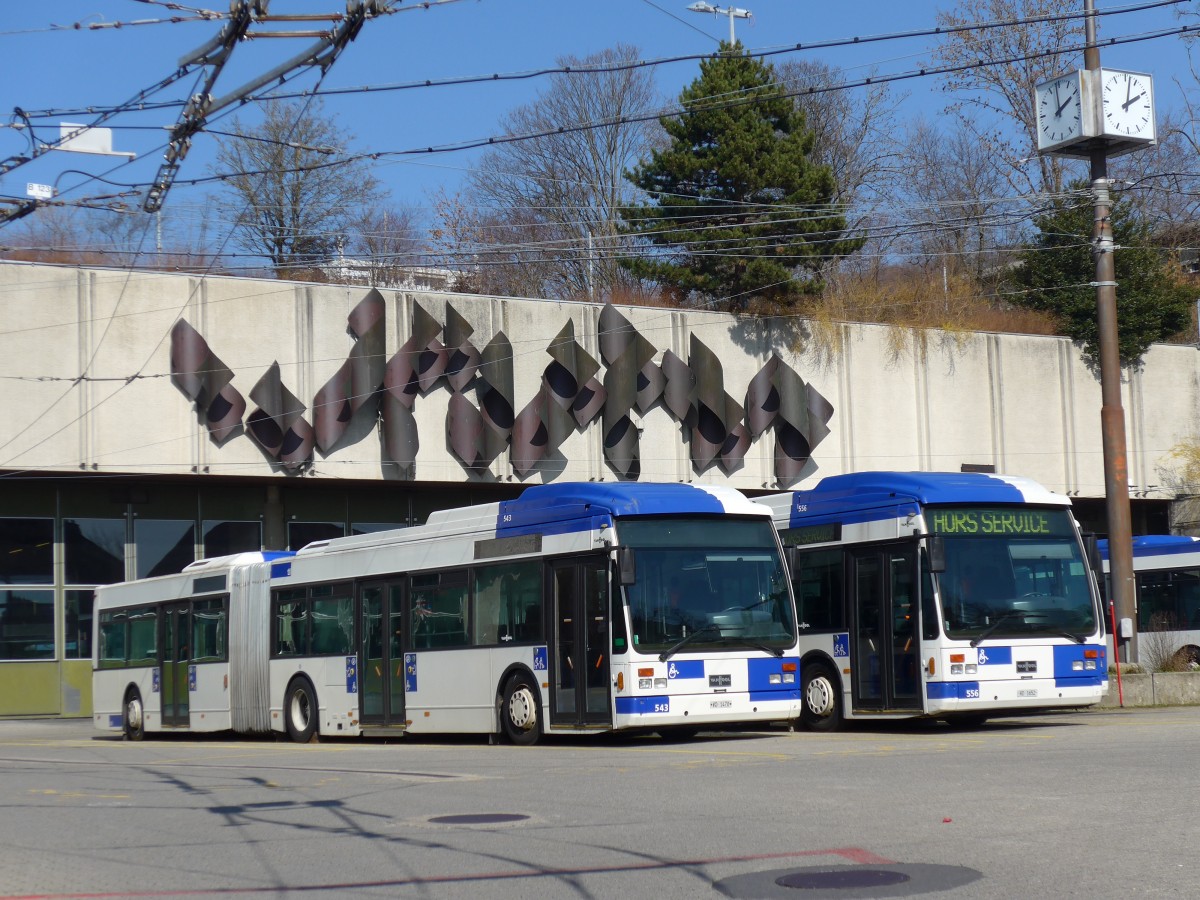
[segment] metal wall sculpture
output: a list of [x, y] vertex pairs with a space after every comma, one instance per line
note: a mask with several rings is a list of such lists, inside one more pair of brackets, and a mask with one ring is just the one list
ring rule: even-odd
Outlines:
[[573, 323], [569, 320], [547, 349], [553, 361], [543, 371], [539, 391], [516, 418], [512, 429], [511, 446], [512, 465], [519, 476], [524, 478], [544, 459], [557, 452], [562, 443], [573, 433], [586, 427], [600, 412], [604, 405], [605, 390], [594, 377], [599, 370], [599, 363], [584, 350], [575, 339]]
[[[749, 383], [743, 406], [726, 391], [720, 357], [691, 334], [687, 363], [668, 349], [656, 366], [657, 351], [614, 306], [606, 305], [599, 314], [599, 362], [578, 343], [570, 319], [546, 349], [552, 360], [543, 371], [537, 393], [518, 413], [515, 401], [513, 351], [507, 336], [500, 330], [480, 352], [470, 340], [475, 329], [447, 302], [445, 327], [414, 301], [410, 337], [385, 363], [385, 301], [374, 289], [348, 315], [348, 329], [355, 342], [348, 358], [314, 398], [315, 428], [304, 419], [305, 406], [283, 385], [276, 362], [249, 394], [258, 406], [246, 420], [245, 428], [266, 455], [289, 473], [301, 472], [312, 461], [314, 447], [327, 457], [363, 435], [348, 430], [352, 422], [373, 426], [376, 416], [382, 432], [384, 465], [400, 478], [414, 479], [420, 442], [414, 408], [418, 398], [443, 385], [450, 391], [445, 443], [467, 471], [484, 473], [507, 448], [514, 473], [525, 479], [555, 457], [566, 438], [601, 419], [605, 462], [621, 479], [638, 480], [642, 471], [640, 432], [633, 418], [661, 406], [681, 427], [695, 472], [702, 473], [717, 465], [728, 475], [742, 466], [750, 444], [769, 431], [775, 433], [774, 472], [781, 487], [799, 479], [815, 448], [829, 433], [833, 406], [775, 354]], [[211, 438], [219, 445], [237, 431], [246, 403], [232, 386], [233, 373], [212, 354], [202, 336], [181, 320], [172, 332], [171, 379], [204, 415]]]
[[195, 402], [197, 411], [203, 416], [206, 427], [215, 443], [220, 446], [241, 430], [242, 420], [246, 407], [246, 400], [230, 383], [234, 377], [233, 373], [210, 349], [207, 343], [193, 327], [183, 320], [178, 320], [172, 328], [170, 354], [171, 381], [190, 399]]
[[318, 391], [314, 400], [314, 425], [317, 447], [326, 456], [332, 453], [356, 415], [376, 417], [379, 404], [379, 392], [383, 381], [386, 362], [385, 325], [386, 308], [384, 298], [373, 288], [364, 299], [357, 304], [348, 317], [348, 331], [355, 337], [355, 343], [348, 358], [330, 380]]
[[246, 430], [268, 457], [276, 461], [288, 472], [300, 472], [312, 463], [315, 442], [313, 428], [303, 416], [306, 406], [283, 385], [278, 362], [274, 362], [251, 390], [250, 397], [258, 406], [246, 419]]

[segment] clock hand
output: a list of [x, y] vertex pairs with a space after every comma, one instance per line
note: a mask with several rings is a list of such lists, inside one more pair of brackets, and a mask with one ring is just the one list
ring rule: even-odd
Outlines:
[[1128, 111], [1131, 105], [1139, 100], [1143, 95], [1141, 92], [1126, 101], [1122, 106], [1123, 111]]
[[1074, 96], [1073, 91], [1068, 97], [1066, 101], [1064, 101], [1060, 104], [1056, 110], [1055, 115], [1057, 117], [1061, 116], [1062, 112], [1065, 108], [1072, 100]]

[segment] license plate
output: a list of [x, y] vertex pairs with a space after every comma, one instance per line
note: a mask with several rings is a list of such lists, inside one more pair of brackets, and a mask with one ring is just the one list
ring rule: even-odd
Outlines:
[[1018, 690], [1017, 695], [1020, 698], [1036, 698], [1038, 695], [1038, 689], [1024, 689]]
[[714, 700], [710, 702], [710, 708], [715, 709], [731, 708], [733, 704], [731, 700]]

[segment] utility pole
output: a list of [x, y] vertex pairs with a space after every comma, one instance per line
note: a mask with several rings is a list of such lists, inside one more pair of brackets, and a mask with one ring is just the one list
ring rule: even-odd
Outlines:
[[[1126, 431], [1121, 395], [1121, 364], [1119, 355], [1114, 246], [1111, 225], [1111, 204], [1107, 174], [1108, 147], [1101, 142], [1090, 151], [1090, 173], [1094, 204], [1093, 249], [1096, 266], [1097, 318], [1102, 398], [1101, 421], [1110, 568], [1111, 597], [1120, 626], [1118, 634], [1113, 636], [1115, 649], [1119, 640], [1127, 638], [1126, 659], [1137, 660], [1137, 640]], [[1085, 68], [1099, 85], [1101, 67], [1096, 28], [1094, 0], [1085, 0], [1086, 28]]]
[[747, 10], [730, 6], [724, 8], [712, 5], [704, 0], [699, 0], [686, 8], [690, 11], [723, 15], [727, 15], [729, 20], [729, 43], [732, 48], [736, 41], [734, 18], [752, 18], [752, 13]]

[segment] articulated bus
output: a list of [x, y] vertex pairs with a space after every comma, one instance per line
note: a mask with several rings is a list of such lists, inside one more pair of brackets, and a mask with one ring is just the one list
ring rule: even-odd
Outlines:
[[313, 543], [293, 554], [247, 554], [192, 563], [179, 574], [97, 588], [94, 653], [94, 725], [136, 739], [155, 731], [284, 732], [298, 742], [320, 735], [479, 733], [531, 745], [544, 734], [639, 729], [679, 735], [707, 727], [793, 720], [800, 711], [795, 607], [769, 511], [730, 488], [681, 485], [580, 483], [530, 487], [516, 500], [434, 513], [424, 526]]
[[[1149, 535], [1133, 537], [1132, 550], [1138, 629], [1141, 648], [1139, 659], [1146, 660], [1150, 654], [1159, 657], [1155, 662], [1166, 663], [1168, 657], [1175, 657], [1178, 664], [1200, 664], [1200, 539], [1185, 536]], [[1109, 569], [1108, 541], [1098, 541], [1106, 582]]]
[[834, 730], [847, 718], [930, 717], [961, 725], [977, 725], [996, 715], [1094, 705], [1107, 690], [1107, 655], [1097, 583], [1068, 500], [1027, 479], [971, 473], [864, 472], [824, 478], [815, 488], [758, 498], [770, 508], [782, 536], [797, 603], [802, 690], [802, 722], [812, 730]]

